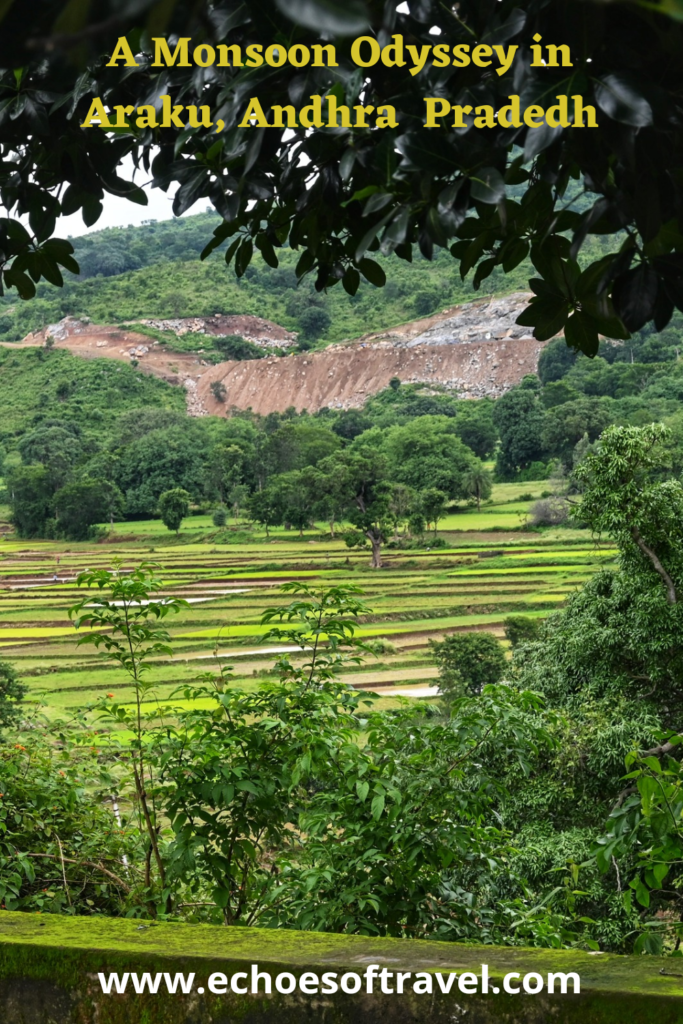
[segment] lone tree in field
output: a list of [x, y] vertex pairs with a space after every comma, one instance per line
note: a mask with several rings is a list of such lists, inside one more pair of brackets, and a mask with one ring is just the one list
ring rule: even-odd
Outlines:
[[160, 496], [158, 506], [159, 513], [164, 524], [169, 530], [174, 530], [178, 536], [183, 519], [188, 516], [190, 509], [190, 495], [182, 488], [174, 488], [165, 492]]
[[477, 510], [480, 511], [481, 501], [489, 498], [492, 492], [492, 479], [491, 475], [482, 465], [472, 467], [467, 471], [463, 479], [463, 486], [472, 499], [476, 501]]
[[362, 436], [349, 447], [321, 461], [318, 468], [324, 474], [335, 478], [345, 508], [344, 517], [356, 529], [345, 537], [348, 546], [363, 546], [369, 541], [372, 553], [372, 568], [382, 568], [381, 548], [391, 534], [392, 520], [390, 507], [391, 487], [387, 479], [387, 460], [383, 453], [378, 451], [371, 442], [365, 441]]
[[[88, 226], [98, 221], [105, 192], [146, 204], [145, 191], [118, 173], [127, 157], [165, 191], [177, 184], [172, 211], [179, 216], [199, 200], [209, 200], [222, 218], [202, 256], [228, 241], [225, 259], [242, 277], [256, 251], [274, 268], [282, 246], [298, 252], [297, 277], [313, 274], [318, 292], [336, 285], [355, 295], [362, 279], [381, 287], [386, 272], [372, 256], [378, 252], [407, 260], [448, 248], [462, 277], [473, 271], [475, 288], [496, 272], [500, 279], [529, 257], [534, 267], [533, 299], [519, 319], [542, 341], [563, 331], [569, 346], [594, 356], [600, 335], [624, 339], [650, 322], [661, 331], [683, 303], [683, 152], [681, 136], [683, 83], [681, 0], [557, 0], [459, 0], [457, 7], [437, 0], [412, 0], [400, 5], [377, 0], [199, 0], [189, 5], [176, 0], [94, 0], [90, 3], [56, 0], [32, 5], [29, 19], [21, 3], [0, 4], [0, 78], [7, 115], [0, 126], [0, 192], [9, 217], [0, 223], [3, 285], [30, 299], [42, 278], [60, 286], [63, 268], [78, 273], [71, 242], [53, 238], [57, 216], [79, 212]], [[560, 98], [578, 97], [594, 110], [598, 127], [527, 125], [523, 115], [542, 100], [548, 110]], [[329, 43], [335, 56], [305, 67], [246, 63], [247, 50], [265, 52], [276, 43], [288, 54]], [[208, 107], [209, 122], [192, 127], [182, 113], [167, 127], [137, 108], [164, 94], [174, 103]], [[311, 130], [299, 113], [319, 95], [326, 120], [332, 96], [353, 115], [353, 123]], [[497, 111], [510, 104], [510, 93], [521, 96], [520, 126], [494, 116], [491, 128], [473, 124], [478, 103]], [[356, 122], [355, 109], [394, 106], [396, 118], [382, 128]], [[607, 241], [598, 259], [581, 266], [577, 259], [590, 235]], [[208, 53], [234, 46], [235, 59], [201, 68]], [[458, 46], [473, 53], [489, 54], [483, 67], [454, 59]], [[272, 106], [292, 104], [295, 115], [275, 127]], [[97, 97], [101, 102], [100, 126], [83, 127]], [[437, 98], [441, 113], [428, 123], [425, 97]], [[255, 126], [246, 115], [256, 100], [266, 121]], [[111, 62], [120, 38], [126, 36], [130, 55]], [[370, 37], [359, 65], [353, 38]], [[156, 59], [160, 38], [176, 62]], [[402, 41], [403, 59], [379, 51]], [[461, 126], [451, 107], [471, 110]], [[542, 60], [532, 60], [532, 40], [539, 40]], [[408, 49], [426, 57], [420, 69]], [[436, 42], [447, 58], [437, 60]]]

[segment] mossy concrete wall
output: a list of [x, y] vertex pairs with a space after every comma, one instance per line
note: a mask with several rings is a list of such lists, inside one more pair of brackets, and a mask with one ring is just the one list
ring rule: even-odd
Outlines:
[[[379, 939], [277, 930], [165, 924], [156, 925], [121, 919], [77, 918], [0, 912], [0, 1024], [307, 1024], [312, 1021], [327, 1024], [543, 1024], [683, 1024], [683, 961], [643, 957], [622, 957], [579, 952], [495, 948], [422, 941]], [[481, 964], [488, 964], [492, 985], [498, 984], [500, 995], [427, 994], [383, 995], [274, 995], [148, 994], [104, 995], [98, 980], [97, 972], [196, 972], [198, 986], [214, 972], [250, 971], [253, 963], [273, 975], [287, 970], [298, 977], [305, 971], [352, 971], [362, 975], [370, 962], [393, 971], [481, 973]], [[581, 995], [502, 995], [502, 975], [512, 972], [578, 972], [581, 978]]]

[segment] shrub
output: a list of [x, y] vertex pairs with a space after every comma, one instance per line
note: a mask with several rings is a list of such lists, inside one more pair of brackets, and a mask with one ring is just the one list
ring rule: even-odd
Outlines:
[[174, 531], [178, 534], [183, 519], [190, 513], [190, 496], [187, 491], [182, 488], [174, 488], [165, 492], [160, 496], [158, 506], [160, 515], [167, 528]]
[[569, 520], [570, 514], [570, 508], [569, 504], [565, 499], [554, 496], [538, 500], [533, 506], [530, 516], [530, 523], [534, 526], [555, 526], [564, 524]]
[[413, 302], [415, 313], [419, 316], [426, 316], [435, 311], [443, 300], [440, 292], [435, 289], [422, 289], [415, 294]]
[[223, 359], [227, 360], [240, 361], [252, 359], [259, 359], [264, 357], [266, 353], [261, 347], [253, 342], [238, 335], [227, 335], [225, 336], [216, 336], [212, 339], [214, 347], [220, 352]]
[[473, 695], [480, 694], [485, 686], [498, 683], [502, 679], [506, 666], [505, 652], [501, 644], [493, 634], [482, 632], [452, 634], [439, 642], [431, 641], [430, 645], [440, 671], [439, 680], [439, 689], [448, 702], [455, 700], [466, 694]]
[[223, 403], [225, 402], [227, 395], [227, 391], [222, 381], [213, 381], [210, 386], [211, 393], [216, 401]]
[[214, 512], [212, 518], [213, 523], [215, 526], [220, 528], [225, 526], [227, 521], [227, 511], [224, 505], [220, 505]]
[[398, 646], [388, 639], [383, 637], [380, 637], [368, 642], [368, 646], [370, 646], [375, 654], [398, 654]]
[[323, 336], [332, 323], [331, 318], [326, 310], [315, 306], [310, 306], [302, 312], [299, 318], [299, 323], [303, 333], [306, 338], [314, 340]]
[[0, 728], [14, 725], [19, 720], [21, 712], [21, 703], [29, 688], [20, 681], [12, 665], [7, 662], [0, 662]]
[[520, 616], [509, 616], [504, 621], [505, 638], [509, 641], [513, 648], [518, 646], [523, 643], [530, 642], [536, 640], [539, 634], [540, 624], [538, 620], [519, 615]]

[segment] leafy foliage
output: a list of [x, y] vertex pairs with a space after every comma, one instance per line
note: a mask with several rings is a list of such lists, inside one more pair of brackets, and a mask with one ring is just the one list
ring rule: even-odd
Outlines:
[[230, 335], [226, 336], [217, 336], [212, 339], [213, 345], [220, 353], [222, 358], [228, 360], [237, 360], [256, 359], [264, 357], [266, 354], [263, 349], [254, 343], [237, 335]]
[[12, 665], [4, 661], [0, 661], [0, 729], [16, 725], [22, 714], [22, 702], [28, 691], [28, 687], [20, 681]]
[[[181, 599], [156, 597], [162, 585], [153, 565], [145, 563], [130, 572], [124, 572], [118, 563], [112, 570], [94, 570], [78, 574], [77, 585], [96, 589], [102, 596], [87, 595], [68, 611], [76, 628], [89, 627], [91, 631], [79, 639], [78, 645], [92, 644], [123, 669], [134, 686], [135, 703], [133, 708], [104, 701], [100, 714], [130, 729], [133, 735], [129, 753], [129, 763], [132, 770], [139, 832], [146, 838], [144, 886], [150, 912], [156, 916], [158, 902], [168, 909], [171, 898], [167, 885], [166, 867], [160, 841], [161, 826], [157, 816], [156, 785], [148, 753], [149, 739], [145, 730], [147, 716], [143, 707], [144, 700], [150, 694], [151, 686], [145, 678], [151, 657], [172, 654], [169, 635], [160, 622], [184, 603]], [[152, 882], [152, 858], [157, 870], [157, 887]]]
[[141, 854], [137, 832], [126, 823], [116, 821], [111, 811], [110, 798], [114, 781], [109, 771], [99, 761], [97, 748], [74, 744], [63, 736], [61, 745], [56, 745], [46, 729], [35, 729], [21, 742], [0, 750], [0, 899], [3, 909], [72, 914], [117, 914], [126, 903], [136, 912], [136, 893], [141, 887], [136, 866]]
[[[87, 224], [96, 222], [105, 190], [145, 203], [143, 191], [117, 174], [124, 156], [150, 167], [159, 188], [178, 182], [173, 211], [178, 215], [205, 196], [223, 217], [204, 253], [231, 239], [225, 257], [243, 277], [256, 249], [272, 267], [285, 243], [300, 251], [298, 277], [315, 271], [318, 291], [340, 283], [353, 296], [361, 278], [382, 286], [386, 275], [370, 254], [380, 249], [409, 261], [416, 245], [429, 260], [435, 247], [450, 248], [463, 276], [475, 268], [476, 287], [498, 266], [508, 273], [529, 255], [539, 276], [531, 281], [536, 296], [521, 319], [546, 340], [564, 328], [569, 344], [591, 355], [598, 351], [599, 333], [622, 338], [652, 320], [661, 330], [681, 303], [681, 236], [675, 213], [678, 204], [676, 114], [680, 80], [675, 54], [681, 30], [662, 5], [571, 3], [568, 8], [527, 2], [510, 12], [466, 0], [456, 18], [430, 0], [400, 11], [377, 2], [267, 3], [255, 7], [222, 0], [207, 18], [203, 3], [190, 9], [172, 2], [159, 11], [150, 0], [117, 11], [106, 0], [91, 15], [98, 29], [87, 31], [89, 6], [70, 14], [77, 33], [61, 32], [61, 6], [42, 9], [29, 29], [13, 4], [3, 17], [3, 87], [11, 113], [2, 126], [8, 158], [1, 186], [6, 209], [28, 211], [30, 232], [15, 218], [3, 221], [3, 283], [29, 298], [41, 277], [59, 285], [62, 267], [74, 269], [71, 244], [52, 238], [57, 214], [81, 210]], [[161, 147], [153, 128], [124, 127], [108, 134], [78, 127], [94, 95], [111, 105], [141, 102], [167, 85], [146, 51], [144, 30], [153, 24], [154, 32], [218, 42], [230, 31], [230, 42], [270, 44], [275, 37], [307, 45], [325, 31], [337, 43], [338, 67], [315, 69], [313, 80], [290, 96], [298, 109], [308, 102], [310, 87], [350, 104], [397, 104], [397, 128], [308, 132], [304, 126], [263, 132], [240, 126], [249, 97], [256, 96], [265, 110], [289, 94], [293, 69], [217, 67], [199, 83], [194, 68], [174, 67], [173, 86], [184, 99], [219, 109], [227, 131], [217, 141], [211, 129], [165, 128]], [[430, 61], [417, 77], [379, 63], [360, 72], [349, 55], [348, 36], [361, 28], [384, 38], [396, 33], [431, 47], [435, 28], [448, 46], [491, 37], [522, 46], [514, 65], [515, 87], [527, 103], [542, 96], [579, 96], [599, 111], [599, 129], [576, 128], [424, 128], [423, 96], [441, 94], [443, 75]], [[508, 102], [510, 87], [505, 75], [483, 79], [470, 67], [449, 74], [446, 91], [451, 100], [484, 99], [498, 107]], [[563, 38], [572, 53], [572, 67], [531, 67], [525, 47], [532, 28], [545, 39]], [[122, 33], [141, 41], [141, 61], [124, 76], [103, 58]], [[582, 270], [576, 259], [589, 234], [612, 235], [612, 252]], [[57, 199], [69, 152], [72, 179]], [[582, 209], [575, 201], [582, 191], [591, 197]], [[519, 202], [506, 190], [523, 185]], [[236, 102], [226, 107], [221, 97], [231, 94]]]
[[508, 616], [504, 622], [505, 636], [513, 648], [522, 643], [536, 640], [538, 638], [540, 623], [535, 619], [519, 615], [517, 616]]

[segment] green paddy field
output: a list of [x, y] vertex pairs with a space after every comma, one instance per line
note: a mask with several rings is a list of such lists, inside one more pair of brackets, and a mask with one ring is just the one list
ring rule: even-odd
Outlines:
[[367, 551], [349, 550], [340, 539], [332, 540], [325, 525], [299, 536], [294, 531], [274, 530], [269, 538], [253, 534], [245, 523], [217, 531], [207, 515], [187, 519], [177, 540], [157, 520], [120, 524], [105, 542], [81, 544], [19, 540], [6, 530], [0, 540], [0, 658], [10, 661], [30, 687], [32, 699], [43, 701], [50, 715], [68, 716], [108, 692], [121, 701], [133, 695], [122, 672], [89, 646], [77, 646], [79, 636], [69, 620], [68, 609], [83, 595], [75, 580], [83, 569], [110, 566], [115, 558], [128, 568], [146, 560], [158, 563], [166, 594], [185, 598], [190, 603], [169, 621], [175, 654], [154, 664], [149, 677], [162, 700], [177, 687], [211, 668], [217, 656], [232, 667], [235, 684], [250, 688], [269, 676], [277, 653], [272, 644], [260, 644], [265, 628], [258, 623], [264, 610], [287, 600], [278, 589], [287, 580], [305, 580], [314, 584], [353, 583], [361, 587], [371, 611], [360, 624], [361, 636], [389, 639], [396, 649], [348, 670], [348, 684], [374, 690], [392, 703], [401, 694], [413, 698], [434, 696], [436, 674], [427, 643], [455, 630], [487, 629], [502, 637], [503, 620], [511, 613], [543, 618], [556, 608], [597, 569], [615, 559], [614, 547], [596, 543], [586, 531], [559, 528], [538, 532], [524, 529], [533, 489], [539, 494], [545, 484], [497, 484], [492, 501], [479, 511], [464, 509], [440, 522], [439, 535], [449, 546], [406, 550], [385, 548], [383, 570], [371, 570]]

